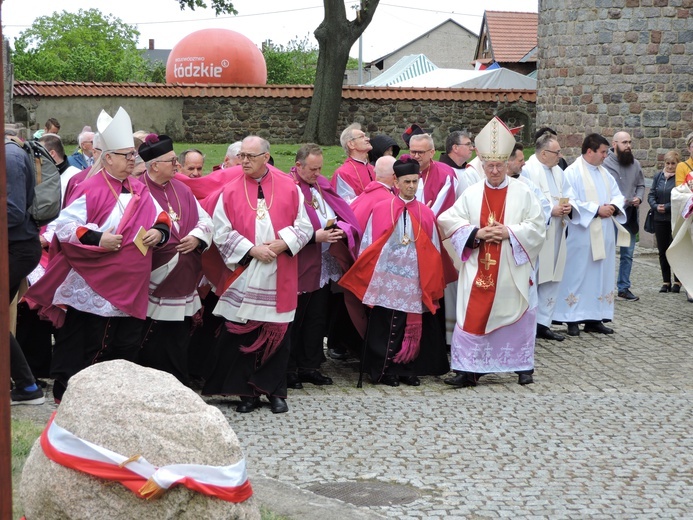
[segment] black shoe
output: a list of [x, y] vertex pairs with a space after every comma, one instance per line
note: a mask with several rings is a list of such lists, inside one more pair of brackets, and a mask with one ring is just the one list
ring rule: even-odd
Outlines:
[[45, 397], [43, 391], [37, 387], [37, 389], [32, 391], [28, 391], [17, 388], [11, 390], [11, 406], [20, 405], [41, 405], [45, 403]]
[[293, 389], [303, 389], [302, 383], [297, 373], [293, 372], [287, 372], [287, 387]]
[[629, 301], [638, 301], [639, 297], [635, 296], [629, 289], [624, 289], [626, 290], [620, 291], [618, 293], [618, 298], [622, 300]]
[[418, 377], [416, 376], [399, 376], [399, 381], [409, 386], [420, 386], [420, 381]]
[[236, 412], [241, 413], [249, 413], [253, 411], [259, 404], [259, 397], [247, 397], [243, 396], [245, 397], [241, 397], [241, 403], [236, 407]]
[[673, 292], [675, 291], [671, 288], [670, 284], [664, 283], [666, 284], [663, 284], [659, 291], [661, 293]]
[[671, 292], [674, 293], [680, 293], [681, 288], [681, 284], [675, 282], [671, 289]]
[[609, 334], [613, 334], [614, 330], [610, 328], [605, 326], [602, 322], [591, 322], [585, 324], [584, 328], [584, 332], [594, 333]]
[[397, 376], [391, 375], [387, 375], [387, 374], [382, 376], [378, 382], [385, 385], [393, 387], [398, 387], [399, 385], [399, 381]]
[[474, 376], [465, 372], [461, 372], [452, 377], [445, 379], [443, 383], [457, 387], [472, 387], [477, 385], [476, 378], [475, 380]]
[[519, 374], [518, 380], [518, 384], [523, 385], [533, 384], [534, 383], [532, 374]]
[[317, 370], [312, 370], [314, 371], [299, 372], [298, 377], [301, 382], [306, 382], [311, 383], [318, 386], [325, 385], [333, 385], [333, 380], [329, 377], [325, 376]]
[[347, 351], [340, 350], [336, 349], [328, 348], [328, 355], [331, 359], [338, 360], [346, 360], [350, 357]]
[[578, 323], [573, 322], [567, 324], [567, 334], [570, 336], [579, 336], [580, 332], [579, 328]]
[[537, 325], [537, 329], [536, 338], [558, 341], [562, 341], [565, 339], [563, 335], [556, 333], [549, 328], [545, 326], [541, 325]]
[[270, 396], [269, 399], [271, 407], [271, 411], [275, 414], [288, 412], [289, 409], [285, 399], [278, 397], [274, 396]]

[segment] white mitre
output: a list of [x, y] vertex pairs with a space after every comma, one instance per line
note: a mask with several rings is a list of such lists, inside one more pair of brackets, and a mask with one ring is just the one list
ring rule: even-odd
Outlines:
[[102, 140], [102, 150], [117, 150], [127, 148], [134, 148], [134, 142], [132, 126], [130, 116], [121, 106], [113, 118], [104, 110], [102, 110], [97, 120], [97, 128]]
[[478, 134], [475, 139], [475, 146], [477, 154], [483, 161], [507, 161], [516, 143], [515, 137], [504, 123], [498, 117], [494, 117]]

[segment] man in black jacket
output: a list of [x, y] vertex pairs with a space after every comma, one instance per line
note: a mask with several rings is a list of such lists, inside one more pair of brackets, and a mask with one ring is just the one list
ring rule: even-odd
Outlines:
[[[35, 178], [28, 154], [14, 143], [6, 142], [7, 206], [8, 236], [8, 247], [10, 302], [17, 295], [21, 281], [38, 265], [41, 255], [38, 227], [31, 217], [28, 211], [34, 196]], [[10, 334], [10, 348], [11, 376], [16, 387], [11, 390], [11, 405], [30, 404], [43, 404], [45, 400], [42, 390], [38, 387], [20, 346], [14, 335]]]

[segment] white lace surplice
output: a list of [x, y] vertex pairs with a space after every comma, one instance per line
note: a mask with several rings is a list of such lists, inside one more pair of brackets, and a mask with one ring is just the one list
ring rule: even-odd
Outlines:
[[[395, 229], [384, 246], [379, 257], [371, 280], [363, 299], [364, 304], [382, 307], [407, 312], [422, 314], [424, 310], [419, 275], [418, 261], [411, 220], [407, 217], [406, 228], [406, 234], [411, 240], [407, 245], [401, 244], [405, 231], [403, 215], [401, 215], [395, 225]], [[372, 217], [367, 224], [361, 246], [361, 252], [372, 243]]]
[[[120, 310], [94, 291], [78, 273], [73, 269], [69, 273], [64, 281], [58, 288], [53, 300], [54, 305], [70, 306], [78, 310], [105, 317], [125, 317], [129, 315]], [[55, 231], [60, 241], [65, 242], [79, 243], [76, 233], [78, 226], [84, 226], [90, 229], [103, 232], [112, 228], [116, 229], [122, 217], [122, 208], [126, 208], [132, 197], [130, 193], [120, 193], [119, 198], [120, 203], [115, 205], [112, 212], [100, 227], [93, 223], [87, 223], [87, 215], [86, 196], [84, 195], [71, 203], [68, 207], [61, 210], [61, 214], [56, 220]]]
[[[262, 263], [253, 258], [243, 272], [223, 294], [214, 310], [214, 314], [222, 316], [227, 320], [244, 323], [251, 319], [266, 322], [285, 323], [293, 320], [295, 310], [281, 313], [276, 311], [277, 285], [277, 262]], [[258, 199], [258, 211], [265, 211], [266, 217], [256, 221], [254, 243], [242, 236], [233, 226], [226, 215], [223, 206], [223, 197], [220, 197], [214, 212], [213, 218], [215, 230], [214, 241], [228, 268], [235, 269], [238, 263], [255, 244], [262, 244], [275, 239], [275, 233], [264, 199]], [[282, 229], [278, 234], [286, 243], [294, 255], [309, 241], [314, 229], [305, 211], [303, 195], [299, 192], [299, 204], [298, 213], [293, 226]]]

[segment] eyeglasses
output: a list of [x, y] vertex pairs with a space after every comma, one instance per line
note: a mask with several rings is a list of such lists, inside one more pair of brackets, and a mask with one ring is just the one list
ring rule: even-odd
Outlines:
[[251, 160], [260, 156], [265, 155], [266, 152], [254, 153], [247, 153], [241, 152], [236, 155], [240, 160], [244, 160], [246, 159]]
[[122, 156], [127, 160], [133, 160], [137, 155], [136, 151], [132, 151], [125, 153], [124, 153], [112, 151], [111, 154]]
[[457, 143], [458, 146], [467, 146], [473, 149], [474, 147], [473, 143], [470, 140], [469, 142], [461, 143]]
[[430, 149], [426, 150], [410, 150], [409, 153], [412, 156], [416, 156], [423, 155], [433, 150], [434, 149]]
[[368, 135], [364, 133], [364, 134], [354, 137], [353, 137], [349, 140], [351, 141], [359, 139], [368, 139]]
[[488, 170], [490, 172], [494, 172], [501, 173], [505, 170], [505, 166], [504, 164], [502, 165], [485, 165], [483, 166], [484, 170]]
[[179, 163], [178, 159], [175, 157], [172, 158], [167, 160], [159, 160], [153, 161], [151, 162], [164, 163], [169, 163], [173, 166], [174, 166]]
[[562, 152], [561, 150], [555, 151], [549, 150], [547, 149], [543, 151], [545, 151], [551, 153], [556, 154], [557, 156], [562, 154]]

